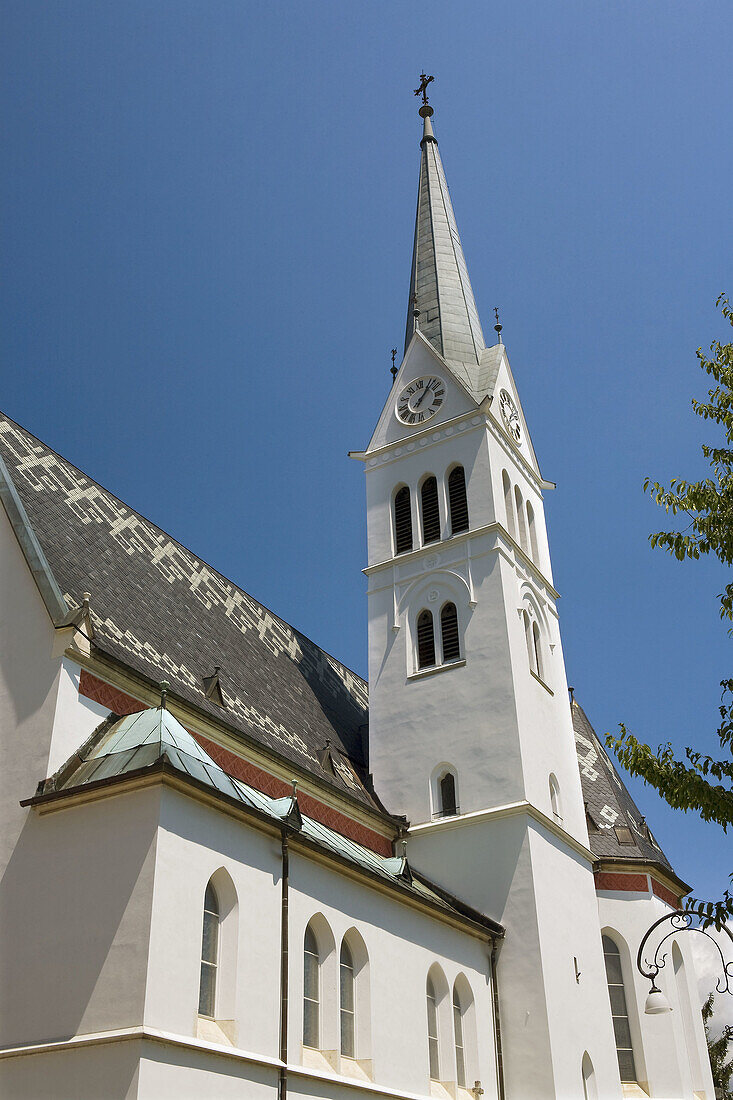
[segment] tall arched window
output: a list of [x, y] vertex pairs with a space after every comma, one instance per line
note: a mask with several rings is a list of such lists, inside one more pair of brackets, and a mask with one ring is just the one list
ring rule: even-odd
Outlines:
[[460, 659], [460, 643], [458, 625], [457, 611], [454, 603], [450, 602], [443, 606], [440, 617], [441, 625], [442, 657], [444, 662]]
[[432, 613], [426, 609], [417, 616], [417, 626], [418, 668], [422, 669], [436, 664], [436, 655]]
[[534, 670], [541, 679], [543, 676], [543, 663], [542, 659], [540, 631], [538, 623], [535, 620], [532, 625], [532, 636], [533, 660]]
[[448, 491], [451, 533], [454, 534], [469, 529], [469, 519], [464, 468], [456, 465], [450, 473], [448, 479]]
[[454, 985], [453, 996], [453, 1008], [454, 1036], [456, 1063], [456, 1084], [461, 1088], [466, 1088], [466, 1063], [464, 1045], [463, 1016], [458, 988]]
[[598, 1094], [594, 1067], [589, 1055], [586, 1051], [583, 1056], [581, 1069], [582, 1073], [583, 1093], [584, 1100], [597, 1100]]
[[218, 897], [210, 881], [205, 891], [203, 924], [198, 1015], [215, 1018], [217, 976], [219, 952], [220, 917]]
[[516, 531], [514, 519], [514, 508], [512, 494], [511, 482], [507, 470], [502, 470], [502, 479], [507, 526], [507, 530], [511, 537], [516, 539]]
[[616, 1046], [621, 1083], [637, 1082], [634, 1054], [628, 1014], [619, 947], [608, 935], [603, 935], [602, 940]]
[[303, 999], [303, 1042], [304, 1046], [318, 1049], [320, 1033], [320, 958], [318, 942], [313, 930], [310, 925], [306, 929], [304, 940], [304, 976]]
[[355, 1015], [356, 1011], [355, 992], [355, 973], [354, 962], [351, 950], [348, 944], [344, 938], [341, 945], [340, 960], [340, 1031], [341, 1053], [344, 1057], [355, 1058]]
[[553, 818], [558, 824], [562, 824], [563, 818], [559, 784], [555, 775], [550, 773], [549, 780], [549, 786], [551, 806]]
[[440, 1071], [438, 1011], [436, 991], [432, 978], [428, 976], [426, 987], [428, 1031], [429, 1063], [430, 1079], [440, 1081]]
[[519, 542], [522, 549], [528, 554], [526, 526], [522, 493], [517, 485], [514, 491], [515, 497], [516, 509], [519, 532]]
[[399, 554], [412, 550], [413, 542], [410, 490], [406, 485], [396, 492], [394, 499], [394, 525], [395, 553]]
[[440, 812], [442, 816], [454, 816], [457, 812], [457, 804], [455, 778], [451, 772], [446, 772], [439, 782], [440, 802]]
[[536, 660], [534, 643], [532, 630], [532, 626], [527, 610], [522, 610], [522, 622], [524, 630], [529, 664], [530, 669], [536, 672]]
[[534, 511], [530, 502], [528, 500], [526, 506], [527, 512], [527, 516], [529, 535], [529, 542], [531, 550], [531, 555], [535, 564], [539, 564], [539, 553], [536, 528]]
[[437, 481], [435, 477], [431, 475], [424, 480], [421, 487], [422, 537], [424, 545], [439, 540], [441, 536]]

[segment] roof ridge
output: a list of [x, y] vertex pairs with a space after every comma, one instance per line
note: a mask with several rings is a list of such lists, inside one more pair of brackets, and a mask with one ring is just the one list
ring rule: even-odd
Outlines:
[[353, 676], [368, 688], [368, 681], [316, 642], [301, 630], [284, 619], [265, 604], [221, 572], [202, 557], [153, 521], [144, 515], [67, 458], [6, 413], [0, 409], [0, 417], [22, 431], [32, 440], [48, 451], [57, 459], [71, 468], [138, 518], [149, 525], [209, 569], [226, 583], [231, 585], [287, 628], [312, 645], [327, 657]]

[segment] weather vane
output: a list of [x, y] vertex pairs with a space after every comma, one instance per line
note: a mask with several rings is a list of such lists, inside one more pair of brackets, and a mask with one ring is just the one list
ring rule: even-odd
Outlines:
[[434, 75], [427, 76], [424, 72], [420, 74], [420, 86], [413, 92], [417, 96], [422, 95], [423, 101], [423, 105], [428, 105], [427, 88], [430, 82], [434, 81]]
[[390, 369], [393, 379], [393, 384], [397, 374], [398, 373], [398, 369], [395, 364], [397, 349], [393, 348], [391, 352], [392, 365]]

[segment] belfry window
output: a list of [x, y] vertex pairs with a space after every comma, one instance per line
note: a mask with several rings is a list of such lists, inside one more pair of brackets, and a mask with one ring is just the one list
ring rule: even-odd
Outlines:
[[396, 492], [394, 499], [394, 527], [395, 553], [399, 554], [412, 550], [413, 541], [410, 490], [406, 485]]
[[348, 944], [345, 939], [341, 944], [340, 961], [340, 1029], [341, 1053], [344, 1057], [355, 1058], [355, 972], [353, 956]]
[[304, 1046], [317, 1049], [319, 1045], [320, 1025], [320, 956], [317, 939], [313, 930], [310, 925], [306, 929], [304, 941], [304, 976], [303, 999], [303, 1042]]
[[417, 617], [417, 635], [418, 665], [419, 669], [430, 667], [436, 664], [436, 655], [432, 612], [423, 609]]
[[604, 935], [602, 939], [610, 1002], [620, 1076], [622, 1083], [630, 1083], [637, 1081], [634, 1055], [631, 1036], [619, 947], [609, 936]]
[[444, 662], [460, 659], [460, 644], [457, 613], [455, 603], [449, 602], [444, 605], [441, 611], [441, 625], [442, 657]]
[[526, 505], [527, 513], [527, 518], [529, 534], [529, 541], [531, 552], [531, 557], [535, 564], [539, 564], [539, 553], [536, 528], [534, 511], [530, 502], [528, 500]]
[[441, 534], [437, 482], [435, 477], [431, 475], [424, 480], [421, 489], [422, 535], [423, 545], [439, 540]]
[[439, 784], [440, 802], [440, 810], [441, 816], [454, 816], [457, 812], [457, 804], [455, 778], [451, 772], [447, 772], [440, 780]]
[[204, 906], [198, 1014], [214, 1018], [215, 1012], [217, 973], [218, 967], [220, 922], [218, 898], [212, 884], [208, 883], [205, 894]]
[[450, 473], [448, 479], [448, 494], [451, 530], [453, 534], [469, 529], [469, 519], [464, 468], [456, 465]]
[[515, 486], [515, 498], [517, 517], [519, 532], [519, 543], [523, 551], [528, 554], [526, 524], [522, 494], [518, 486]]
[[438, 1016], [437, 998], [434, 983], [428, 976], [426, 988], [428, 1030], [429, 1064], [430, 1079], [437, 1081], [440, 1079]]
[[502, 478], [507, 526], [507, 530], [510, 536], [516, 540], [516, 532], [514, 518], [514, 506], [512, 496], [512, 489], [510, 479], [506, 470], [502, 470]]

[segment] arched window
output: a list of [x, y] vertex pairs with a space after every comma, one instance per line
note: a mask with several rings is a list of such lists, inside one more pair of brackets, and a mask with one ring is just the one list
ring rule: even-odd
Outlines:
[[466, 1088], [466, 1064], [464, 1046], [463, 1021], [462, 1008], [457, 986], [454, 986], [453, 995], [453, 1006], [454, 1036], [456, 1063], [456, 1084], [461, 1088]]
[[436, 655], [432, 613], [426, 609], [420, 612], [417, 619], [418, 669], [426, 668], [436, 664]]
[[436, 991], [432, 978], [428, 976], [426, 987], [428, 1031], [429, 1063], [430, 1079], [440, 1081], [440, 1060], [439, 1049], [440, 1043], [438, 1023], [438, 1009]]
[[522, 610], [522, 621], [525, 635], [525, 639], [527, 650], [529, 666], [532, 671], [536, 671], [536, 660], [534, 643], [532, 630], [532, 626], [527, 610]]
[[672, 943], [672, 958], [683, 1029], [690, 1076], [690, 1088], [692, 1091], [703, 1088], [701, 1077], [700, 1064], [695, 1036], [690, 995], [686, 977], [684, 961], [680, 947], [677, 943]]
[[628, 1014], [619, 947], [608, 935], [603, 935], [602, 939], [609, 994], [621, 1083], [637, 1082], [634, 1054]]
[[423, 545], [439, 540], [441, 536], [437, 482], [435, 477], [431, 475], [423, 481], [421, 488], [422, 535]]
[[394, 499], [394, 525], [395, 553], [399, 554], [412, 550], [413, 542], [410, 490], [406, 485], [396, 492]]
[[526, 505], [527, 513], [527, 517], [529, 533], [529, 542], [531, 550], [531, 555], [535, 564], [539, 564], [539, 553], [536, 528], [534, 511], [530, 502], [528, 500]]
[[523, 500], [521, 492], [517, 485], [514, 491], [515, 497], [516, 509], [519, 532], [519, 542], [522, 549], [528, 554], [527, 538], [525, 518]]
[[355, 1036], [356, 1032], [355, 1023], [356, 1004], [355, 997], [355, 975], [354, 962], [351, 950], [348, 944], [344, 938], [341, 945], [340, 960], [340, 1031], [341, 1053], [344, 1057], [355, 1058]]
[[304, 1046], [318, 1049], [320, 1033], [320, 956], [317, 938], [310, 924], [306, 929], [304, 941], [304, 976], [303, 999], [303, 1042]]
[[597, 1100], [598, 1095], [594, 1068], [589, 1055], [585, 1051], [582, 1061], [582, 1066], [583, 1100]]
[[543, 667], [540, 636], [540, 630], [537, 621], [534, 621], [532, 625], [532, 634], [533, 662], [534, 670], [539, 677], [543, 679]]
[[448, 491], [451, 533], [455, 534], [469, 528], [469, 520], [464, 470], [461, 466], [455, 466], [448, 476]]
[[441, 816], [454, 816], [457, 812], [457, 805], [455, 779], [454, 775], [450, 772], [446, 772], [440, 780], [439, 784], [440, 802], [440, 810]]
[[550, 773], [549, 782], [550, 799], [553, 818], [559, 824], [563, 824], [563, 818], [559, 785], [556, 776]]
[[460, 641], [459, 637], [457, 611], [454, 603], [450, 602], [443, 606], [440, 617], [441, 623], [442, 656], [443, 662], [460, 659]]
[[204, 905], [199, 997], [198, 1015], [215, 1018], [217, 976], [219, 953], [219, 941], [220, 923], [219, 904], [216, 892], [210, 881], [206, 888]]
[[512, 492], [511, 483], [507, 470], [502, 470], [502, 478], [507, 526], [507, 530], [511, 537], [516, 539], [516, 531], [514, 519], [514, 507], [512, 497]]

